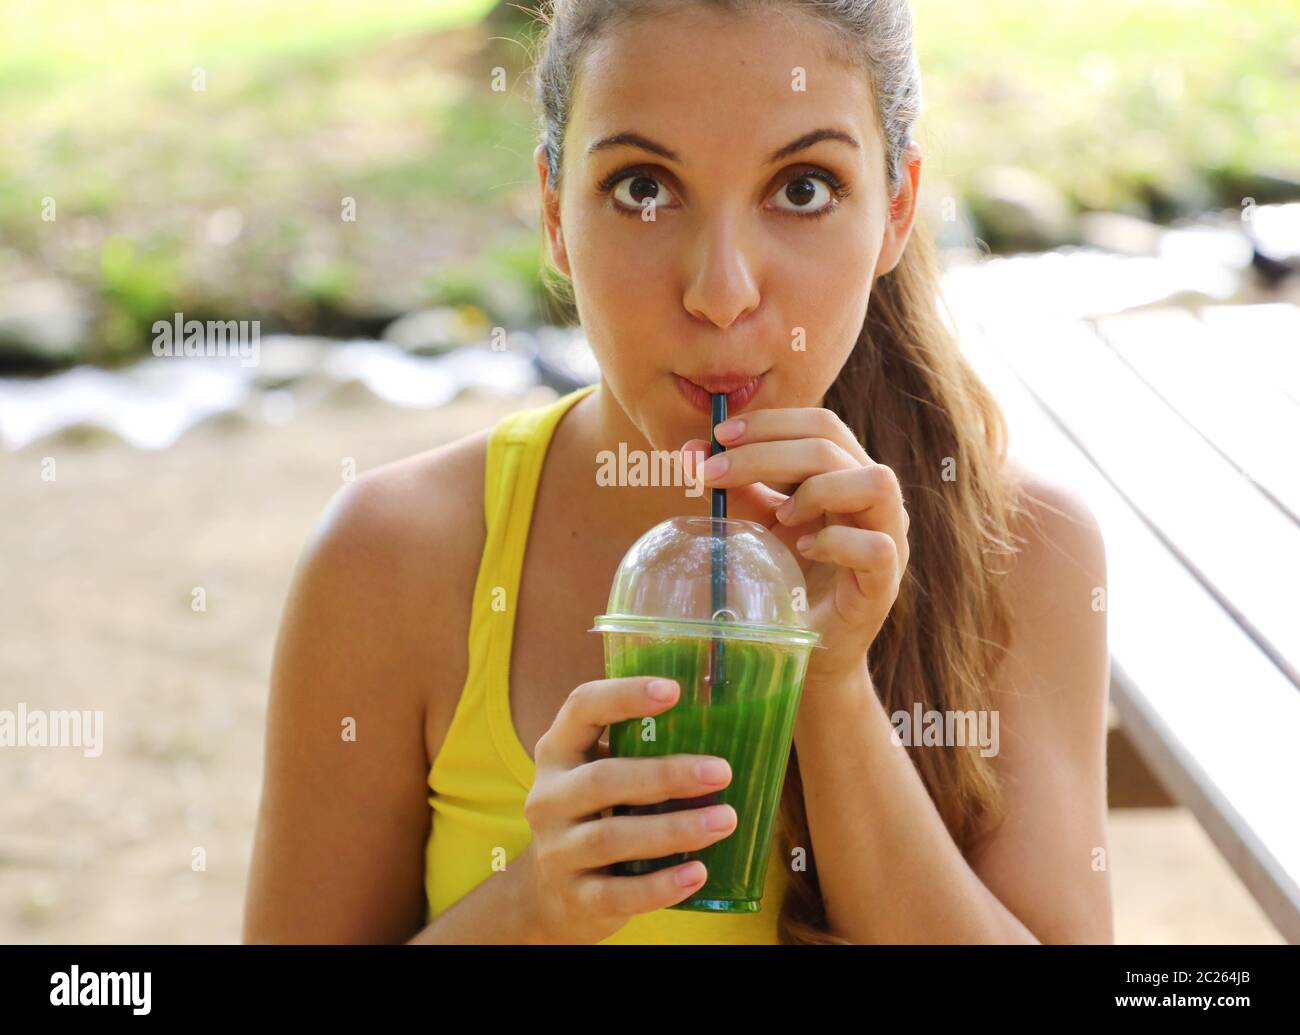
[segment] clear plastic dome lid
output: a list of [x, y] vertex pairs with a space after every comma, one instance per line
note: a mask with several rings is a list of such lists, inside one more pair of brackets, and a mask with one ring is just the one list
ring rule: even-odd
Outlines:
[[592, 632], [624, 632], [743, 639], [815, 646], [821, 635], [808, 627], [806, 585], [798, 561], [782, 541], [762, 525], [745, 519], [680, 516], [664, 521], [647, 531], [626, 553], [614, 577], [606, 613], [596, 617]]

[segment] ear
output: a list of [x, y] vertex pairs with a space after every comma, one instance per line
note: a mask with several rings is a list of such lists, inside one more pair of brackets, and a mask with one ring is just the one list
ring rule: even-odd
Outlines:
[[540, 144], [536, 148], [534, 154], [539, 179], [542, 202], [542, 215], [552, 259], [556, 266], [567, 276], [571, 276], [567, 254], [564, 244], [560, 216], [559, 195], [550, 180], [544, 145]]
[[892, 271], [901, 259], [908, 241], [916, 213], [921, 169], [923, 158], [919, 145], [913, 140], [904, 149], [902, 156], [902, 176], [897, 192], [890, 201], [887, 222], [874, 276], [882, 276]]

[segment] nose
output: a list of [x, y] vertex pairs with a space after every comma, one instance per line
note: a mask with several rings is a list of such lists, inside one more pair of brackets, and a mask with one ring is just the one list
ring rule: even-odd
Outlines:
[[747, 243], [734, 219], [718, 219], [701, 233], [692, 252], [690, 269], [683, 299], [684, 308], [698, 319], [707, 321], [724, 330], [758, 306], [760, 296], [752, 258], [747, 252]]

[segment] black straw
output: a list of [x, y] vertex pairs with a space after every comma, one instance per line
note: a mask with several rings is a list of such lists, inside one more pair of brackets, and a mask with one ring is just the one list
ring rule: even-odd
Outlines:
[[[711, 580], [712, 614], [715, 621], [720, 610], [726, 607], [727, 590], [725, 531], [725, 526], [721, 520], [727, 518], [727, 498], [725, 488], [715, 488], [711, 489], [711, 513], [713, 526]], [[711, 456], [726, 450], [718, 441], [716, 435], [716, 426], [727, 419], [727, 393], [712, 393]], [[719, 640], [712, 640], [710, 646], [710, 697], [712, 689], [720, 687], [723, 675], [723, 643]]]

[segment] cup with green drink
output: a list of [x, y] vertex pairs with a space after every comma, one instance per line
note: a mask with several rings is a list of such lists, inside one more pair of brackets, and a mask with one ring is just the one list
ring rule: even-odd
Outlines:
[[726, 788], [701, 798], [677, 799], [651, 805], [625, 805], [614, 808], [615, 815], [639, 815], [730, 803], [738, 817], [735, 831], [702, 850], [616, 864], [615, 875], [639, 875], [699, 858], [707, 869], [707, 881], [695, 894], [670, 908], [737, 913], [758, 912], [807, 663], [821, 636], [807, 626], [806, 592], [801, 569], [791, 552], [770, 530], [755, 522], [723, 517], [686, 516], [669, 519], [646, 532], [625, 555], [614, 578], [606, 614], [597, 616], [592, 631], [603, 633], [607, 678], [653, 675], [673, 678], [682, 689], [677, 704], [659, 715], [625, 720], [610, 726], [609, 745], [612, 757], [642, 757], [686, 753], [726, 758], [734, 775]]

